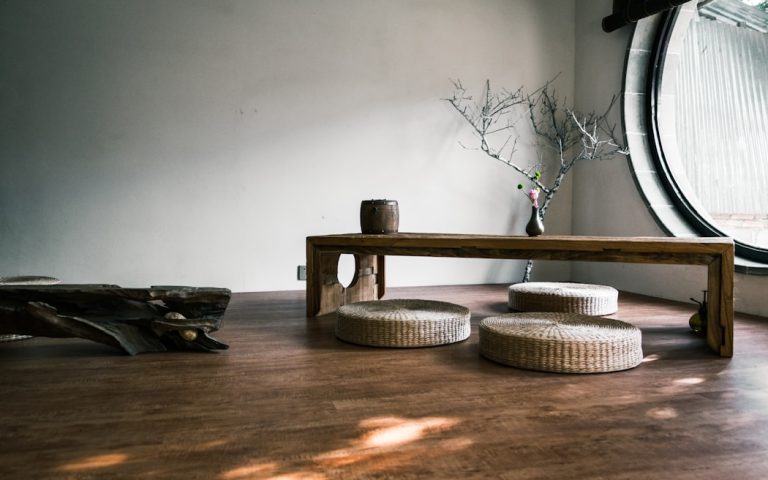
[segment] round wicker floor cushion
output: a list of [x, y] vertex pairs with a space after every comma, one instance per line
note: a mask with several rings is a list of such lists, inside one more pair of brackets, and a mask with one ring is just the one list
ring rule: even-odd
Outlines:
[[618, 310], [618, 291], [613, 287], [589, 284], [557, 282], [528, 282], [515, 284], [509, 287], [508, 305], [511, 310], [534, 312], [560, 312], [577, 313], [587, 315], [608, 315], [614, 313]]
[[552, 372], [577, 373], [592, 373], [617, 371], [636, 367], [642, 360], [641, 331], [633, 325], [619, 320], [568, 313], [514, 313], [481, 319], [479, 330], [479, 346], [481, 355], [493, 361], [520, 368]]
[[468, 339], [470, 332], [470, 311], [465, 307], [445, 302], [411, 299], [392, 299], [388, 300], [359, 302], [342, 306], [337, 311], [336, 336], [341, 339], [353, 343], [371, 346], [392, 347], [418, 347], [448, 344]]

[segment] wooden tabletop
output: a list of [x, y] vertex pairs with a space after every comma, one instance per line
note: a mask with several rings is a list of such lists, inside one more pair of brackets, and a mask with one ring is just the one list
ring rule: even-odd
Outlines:
[[673, 237], [617, 237], [595, 236], [541, 236], [537, 237], [517, 236], [452, 234], [440, 233], [401, 233], [376, 235], [351, 233], [307, 237], [307, 242], [316, 247], [336, 247], [368, 253], [408, 255], [466, 256], [467, 250], [475, 250], [483, 256], [496, 256], [500, 258], [524, 258], [529, 255], [562, 259], [575, 259], [591, 252], [599, 253], [601, 257], [607, 260], [606, 256], [616, 256], [613, 261], [625, 261], [642, 262], [644, 257], [654, 257], [654, 263], [710, 264], [714, 257], [734, 249], [733, 239], [718, 237], [677, 238]]

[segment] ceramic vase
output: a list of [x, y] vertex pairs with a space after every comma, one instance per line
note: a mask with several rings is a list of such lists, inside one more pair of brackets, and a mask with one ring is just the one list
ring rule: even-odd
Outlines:
[[538, 236], [544, 233], [544, 226], [540, 216], [538, 207], [532, 205], [532, 210], [530, 219], [526, 227], [526, 232], [529, 236], [533, 237]]

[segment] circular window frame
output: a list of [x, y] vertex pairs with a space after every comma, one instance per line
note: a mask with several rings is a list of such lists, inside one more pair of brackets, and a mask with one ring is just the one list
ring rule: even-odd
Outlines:
[[[665, 100], [674, 94], [674, 82], [662, 82], [663, 70], [677, 67], [675, 62], [667, 62], [668, 55], [678, 53], [689, 21], [696, 12], [696, 2], [690, 2], [665, 13], [642, 19], [635, 26], [626, 57], [622, 93], [622, 121], [625, 139], [630, 152], [629, 159], [632, 174], [646, 206], [658, 224], [667, 235], [678, 237], [731, 237], [717, 227], [695, 197], [685, 181], [685, 174], [676, 170], [676, 141], [672, 129], [663, 129], [665, 118], [657, 114], [673, 103]], [[736, 271], [749, 274], [768, 275], [768, 250], [733, 239], [736, 249]]]

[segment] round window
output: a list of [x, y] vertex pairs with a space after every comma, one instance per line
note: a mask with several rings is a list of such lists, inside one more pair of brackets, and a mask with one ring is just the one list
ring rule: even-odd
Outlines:
[[659, 181], [677, 210], [699, 236], [728, 236], [735, 239], [737, 256], [768, 264], [768, 13], [764, 11], [768, 3], [733, 0], [714, 0], [671, 11], [661, 21], [651, 54], [652, 58], [647, 87], [648, 138]]

